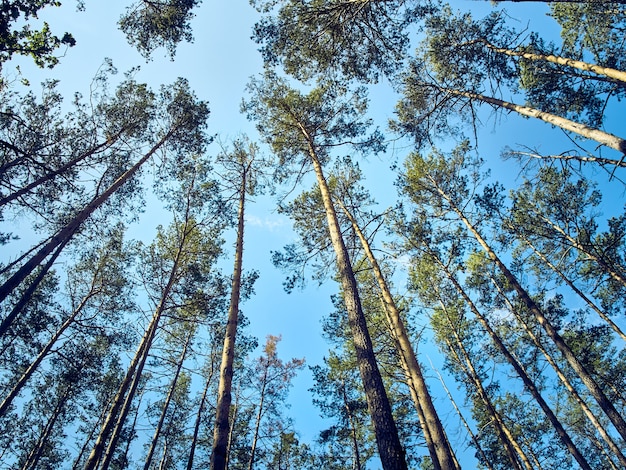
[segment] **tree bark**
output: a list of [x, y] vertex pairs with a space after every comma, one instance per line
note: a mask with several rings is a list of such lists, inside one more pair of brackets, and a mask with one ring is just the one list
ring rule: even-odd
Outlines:
[[439, 195], [447, 201], [451, 209], [455, 212], [500, 271], [515, 290], [524, 304], [535, 317], [567, 361], [613, 424], [621, 436], [626, 440], [626, 422], [596, 382], [546, 317], [517, 279], [495, 253], [477, 230], [448, 196], [437, 185], [435, 181], [430, 179]]
[[352, 333], [358, 364], [364, 387], [370, 414], [374, 427], [377, 445], [382, 465], [384, 470], [408, 470], [403, 449], [401, 445], [389, 402], [373, 351], [373, 347], [362, 308], [356, 281], [349, 257], [340, 229], [336, 213], [328, 186], [312, 140], [305, 128], [301, 126], [301, 130], [309, 146], [309, 154], [321, 193], [328, 224], [329, 233], [336, 256], [337, 267], [344, 294], [344, 300], [348, 316], [348, 320]]
[[376, 258], [367, 239], [360, 228], [356, 220], [343, 203], [339, 202], [359, 239], [371, 266], [382, 296], [385, 313], [396, 344], [403, 367], [405, 371], [423, 429], [432, 462], [436, 469], [449, 469], [458, 468], [458, 464], [432, 401], [432, 399], [400, 313]]
[[626, 154], [626, 141], [622, 138], [595, 128], [546, 112], [541, 111], [535, 108], [520, 105], [480, 94], [475, 92], [437, 87], [440, 91], [456, 96], [462, 96], [467, 98], [476, 100], [516, 112], [521, 115], [538, 119], [591, 140], [595, 141], [602, 145], [612, 148], [623, 154]]
[[222, 355], [216, 412], [213, 449], [212, 450], [210, 468], [214, 470], [226, 470], [229, 429], [229, 413], [232, 399], [231, 395], [236, 337], [238, 322], [242, 269], [244, 234], [244, 217], [248, 168], [245, 164], [241, 176], [241, 184], [239, 192], [238, 225], [234, 266], [230, 302]]

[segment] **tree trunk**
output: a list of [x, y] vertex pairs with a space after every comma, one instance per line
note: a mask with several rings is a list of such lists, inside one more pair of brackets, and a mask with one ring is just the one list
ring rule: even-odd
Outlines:
[[495, 98], [486, 96], [475, 92], [437, 87], [440, 91], [457, 96], [462, 96], [516, 112], [523, 116], [536, 118], [586, 138], [597, 142], [602, 145], [612, 148], [623, 154], [626, 154], [626, 140], [617, 136], [559, 116], [533, 108], [516, 104]]
[[241, 182], [239, 198], [238, 219], [237, 237], [230, 302], [220, 370], [220, 380], [218, 388], [218, 397], [215, 422], [214, 439], [210, 466], [212, 470], [226, 470], [229, 429], [229, 416], [231, 401], [231, 395], [236, 336], [238, 324], [239, 307], [242, 267], [244, 232], [244, 216], [248, 168], [245, 168], [241, 175]]
[[521, 285], [517, 279], [495, 253], [459, 208], [455, 206], [452, 200], [437, 186], [435, 181], [431, 180], [437, 189], [438, 193], [443, 197], [465, 225], [518, 294], [520, 298], [529, 310], [535, 317], [575, 372], [609, 418], [622, 437], [626, 440], [626, 422], [589, 373], [575, 355], [527, 292]]
[[69, 238], [58, 245], [46, 263], [41, 268], [26, 290], [25, 290], [16, 304], [12, 308], [8, 315], [4, 318], [0, 324], [0, 337], [6, 334], [15, 320], [29, 301], [43, 280], [70, 239]]
[[125, 129], [122, 129], [105, 141], [79, 156], [56, 169], [53, 170], [22, 188], [0, 199], [0, 207], [7, 204], [20, 197], [37, 187], [51, 180], [57, 176], [65, 172], [90, 156], [110, 146], [118, 140], [125, 131]]
[[381, 269], [367, 239], [353, 216], [343, 204], [339, 202], [359, 239], [369, 261], [381, 292], [384, 308], [390, 328], [393, 334], [402, 364], [407, 376], [409, 387], [414, 397], [414, 403], [420, 419], [433, 465], [437, 469], [451, 469], [459, 467], [431, 398], [429, 391], [400, 313], [394, 300]]
[[606, 263], [603, 259], [588, 249], [582, 244], [572, 237], [558, 225], [542, 214], [537, 215], [548, 224], [557, 232], [562, 236], [575, 248], [580, 252], [585, 254], [594, 261], [612, 277], [616, 281], [626, 288], [626, 277], [625, 277]]
[[36, 468], [39, 461], [44, 452], [47, 443], [57, 421], [70, 398], [72, 391], [72, 385], [66, 385], [63, 392], [58, 401], [36, 444], [29, 454], [24, 464], [22, 465], [21, 470], [28, 470]]
[[615, 322], [578, 288], [574, 284], [559, 268], [549, 261], [549, 259], [535, 247], [533, 243], [524, 236], [514, 232], [516, 236], [523, 240], [540, 259], [551, 269], [593, 310], [626, 342], [626, 335]]
[[357, 437], [357, 429], [354, 420], [353, 414], [348, 402], [345, 387], [345, 381], [342, 379], [341, 388], [343, 401], [345, 410], [348, 417], [348, 423], [350, 428], [350, 432], [352, 440], [354, 458], [353, 469], [356, 470], [361, 470], [361, 463], [358, 440]]
[[194, 425], [194, 429], [191, 441], [189, 455], [186, 470], [192, 470], [195, 452], [196, 447], [198, 442], [198, 438], [202, 415], [206, 401], [206, 399], [210, 385], [213, 374], [213, 369], [207, 378], [202, 394], [195, 421]]
[[477, 437], [472, 430], [469, 424], [464, 417], [461, 411], [457, 405], [455, 400], [447, 387], [443, 378], [439, 371], [435, 370], [435, 372], [438, 376], [441, 384], [444, 389], [449, 400], [456, 412], [463, 425], [467, 431], [475, 447], [483, 460], [480, 463], [486, 466], [490, 470], [494, 470], [493, 466], [491, 462], [487, 457]]
[[[138, 162], [125, 172], [108, 188], [103, 193], [96, 197], [76, 215], [60, 230], [33, 256], [25, 263], [8, 279], [0, 287], [0, 303], [2, 303], [11, 292], [54, 250], [59, 246], [66, 243], [72, 238], [88, 217], [92, 214], [114, 193], [135, 174], [136, 174], [143, 164], [151, 158], [167, 141], [175, 132], [177, 128], [173, 128], [160, 139]], [[4, 333], [0, 330], [0, 335]]]
[[168, 409], [172, 398], [174, 394], [180, 373], [182, 369], [183, 365], [191, 339], [191, 333], [188, 333], [185, 340], [184, 346], [177, 364], [175, 373], [173, 378], [165, 401], [162, 407], [161, 413], [153, 436], [150, 445], [145, 461], [144, 470], [149, 470], [157, 443], [160, 436]]
[[43, 348], [35, 359], [22, 374], [6, 397], [4, 399], [0, 405], [0, 417], [4, 415], [14, 399], [42, 362], [65, 331], [74, 321], [89, 300], [98, 293], [94, 289], [95, 287], [92, 282], [92, 288], [88, 294], [84, 297], [79, 305], [59, 328], [53, 336]]
[[269, 368], [269, 358], [266, 358], [267, 362], [265, 366], [261, 387], [261, 391], [254, 431], [253, 436], [248, 466], [248, 470], [252, 470], [254, 463], [257, 444], [264, 403], [265, 397], [265, 391], [267, 383], [267, 379]]
[[[85, 470], [95, 470], [100, 463], [105, 447], [106, 441], [110, 439], [109, 445], [105, 456], [106, 460], [110, 460], [112, 450], [114, 450], [119, 433], [130, 407], [130, 403], [137, 388], [142, 371], [158, 327], [167, 300], [176, 281], [182, 251], [187, 238], [189, 218], [186, 217], [182, 233], [182, 238], [179, 244], [174, 262], [166, 285], [163, 291], [158, 305], [146, 330], [134, 357], [129, 366], [112, 404], [95, 444], [85, 466]], [[106, 470], [108, 464], [102, 466], [102, 470]]]
[[327, 218], [329, 233], [336, 256], [338, 273], [343, 287], [345, 304], [348, 316], [348, 320], [352, 333], [357, 360], [367, 400], [369, 412], [373, 422], [378, 450], [384, 470], [407, 470], [404, 451], [401, 445], [389, 402], [373, 351], [372, 343], [369, 334], [358, 291], [357, 284], [341, 232], [329, 189], [313, 143], [305, 129], [300, 127], [309, 145], [309, 153], [320, 189]]
[[445, 340], [451, 353], [454, 355], [460, 367], [464, 369], [467, 376], [476, 389], [478, 395], [485, 406], [489, 415], [494, 423], [497, 435], [505, 450], [512, 468], [518, 470], [522, 469], [518, 457], [520, 458], [526, 470], [534, 470], [528, 459], [528, 458], [504, 421], [500, 413], [498, 412], [484, 387], [480, 378], [471, 360], [470, 355], [463, 344], [454, 325], [453, 321], [449, 317], [446, 305], [440, 299], [440, 304], [448, 322], [450, 329], [453, 333], [456, 345], [461, 353], [463, 357], [461, 358], [456, 348], [452, 345], [447, 336]]
[[626, 84], [626, 72], [615, 69], [568, 58], [557, 56], [550, 54], [545, 54], [517, 51], [505, 48], [500, 48], [490, 43], [484, 39], [478, 39], [477, 42], [483, 43], [486, 47], [495, 52], [504, 54], [515, 57], [520, 57], [531, 60], [541, 60], [578, 69], [582, 71], [595, 73]]
[[494, 279], [492, 277], [492, 281], [498, 290], [500, 294], [505, 300], [510, 310], [515, 316], [526, 333], [548, 362], [556, 373], [561, 382], [579, 405], [587, 418], [610, 449], [615, 455], [626, 469], [626, 458], [610, 436], [609, 436], [604, 427], [599, 421], [563, 372], [552, 356], [541, 343], [539, 339], [521, 317], [515, 313], [514, 307]]

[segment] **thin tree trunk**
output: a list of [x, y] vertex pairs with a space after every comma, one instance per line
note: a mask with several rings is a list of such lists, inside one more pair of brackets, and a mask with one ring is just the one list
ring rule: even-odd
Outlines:
[[345, 388], [345, 382], [346, 381], [342, 380], [341, 385], [342, 396], [344, 404], [345, 409], [348, 417], [348, 423], [350, 427], [350, 432], [352, 440], [354, 459], [353, 470], [361, 470], [361, 463], [358, 440], [357, 437], [357, 431], [352, 411], [349, 406]]
[[173, 396], [175, 392], [179, 376], [182, 369], [183, 365], [191, 339], [192, 334], [189, 332], [186, 337], [184, 345], [179, 360], [177, 364], [175, 373], [173, 378], [166, 398], [161, 410], [161, 413], [153, 436], [150, 445], [145, 461], [144, 470], [149, 470], [157, 443], [160, 436], [168, 409]]
[[187, 463], [186, 470], [192, 470], [196, 446], [197, 446], [198, 438], [202, 415], [206, 401], [207, 396], [213, 374], [213, 369], [206, 380], [206, 382], [203, 390], [194, 425], [194, 429], [192, 437], [189, 455]]
[[574, 284], [559, 268], [549, 261], [549, 259], [535, 247], [533, 243], [524, 236], [516, 233], [516, 235], [526, 243], [538, 257], [562, 279], [580, 298], [586, 302], [588, 306], [598, 314], [622, 339], [626, 341], [626, 335], [615, 322], [578, 288]]
[[248, 166], [242, 172], [239, 199], [237, 237], [230, 302], [222, 355], [216, 412], [213, 448], [211, 456], [210, 469], [215, 470], [226, 470], [229, 429], [229, 412], [232, 398], [231, 394], [236, 337], [238, 322], [243, 253], [244, 231], [244, 217]]
[[590, 259], [594, 261], [612, 277], [616, 281], [626, 288], [626, 277], [625, 277], [614, 269], [600, 257], [590, 251], [582, 244], [572, 237], [556, 223], [552, 222], [549, 218], [539, 214], [539, 216], [557, 232], [562, 236], [575, 248], [579, 251], [587, 255]]
[[[60, 230], [33, 256], [26, 262], [8, 279], [0, 287], [0, 303], [2, 303], [11, 292], [54, 250], [59, 246], [68, 242], [87, 219], [114, 193], [133, 176], [137, 173], [141, 166], [151, 158], [167, 141], [174, 133], [177, 128], [173, 128], [160, 139], [138, 162], [125, 172], [108, 188], [103, 193], [96, 197], [77, 214]], [[0, 328], [0, 335], [5, 334]]]
[[367, 239], [353, 216], [343, 203], [339, 202], [359, 239], [369, 261], [381, 292], [384, 308], [396, 345], [403, 366], [405, 370], [411, 391], [415, 395], [414, 402], [420, 418], [432, 462], [436, 469], [448, 469], [459, 468], [439, 417], [433, 404], [432, 399], [400, 313], [397, 307], [382, 271]]
[[626, 468], [626, 458], [594, 414], [563, 372], [560, 367], [552, 356], [541, 343], [539, 339], [521, 317], [517, 314], [513, 305], [493, 278], [492, 282], [509, 307], [510, 311], [514, 314], [518, 321], [535, 345], [544, 356], [546, 360], [553, 368], [561, 382], [581, 408], [587, 418], [610, 449], [615, 455], [623, 466]]
[[460, 366], [464, 368], [468, 377], [473, 384], [481, 400], [485, 406], [489, 415], [494, 423], [498, 437], [505, 449], [508, 458], [512, 468], [519, 470], [523, 469], [517, 457], [521, 460], [526, 470], [534, 470], [528, 459], [528, 458], [506, 424], [487, 393], [466, 349], [448, 313], [446, 305], [440, 300], [441, 307], [447, 318], [450, 329], [453, 333], [456, 345], [462, 354], [463, 358], [459, 357], [459, 353], [446, 336], [445, 340], [451, 353], [453, 354]]
[[252, 442], [251, 446], [250, 455], [248, 466], [248, 470], [252, 470], [254, 463], [257, 444], [259, 432], [263, 409], [265, 397], [265, 391], [267, 383], [267, 379], [269, 367], [269, 358], [267, 358], [267, 363], [265, 366], [263, 377], [260, 397], [258, 411], [256, 419]]
[[622, 437], [626, 440], [626, 422], [596, 382], [543, 313], [539, 307], [532, 299], [528, 293], [521, 285], [517, 279], [495, 253], [477, 230], [448, 196], [437, 186], [435, 181], [431, 179], [441, 197], [445, 199], [452, 209], [456, 213], [501, 272], [517, 293], [522, 301], [544, 329], [569, 364], [595, 399], [600, 407], [606, 414]]
[[26, 290], [22, 294], [19, 300], [13, 307], [8, 315], [4, 318], [0, 324], [0, 337], [6, 334], [15, 320], [29, 301], [30, 301], [34, 293], [39, 286], [66, 245], [70, 240], [69, 238], [58, 245], [46, 263], [41, 268]]
[[[108, 461], [112, 457], [110, 451], [114, 450], [119, 433], [130, 407], [130, 403], [136, 390], [147, 357], [158, 327], [167, 300], [176, 281], [179, 266], [181, 259], [182, 251], [187, 239], [189, 227], [189, 205], [187, 211], [181, 237], [174, 262], [166, 285], [161, 295], [160, 300], [132, 361], [121, 384], [92, 451], [85, 465], [85, 470], [95, 470], [100, 463], [105, 447], [106, 441], [110, 439], [105, 457]], [[108, 465], [103, 465], [102, 470], [106, 470]]]
[[477, 437], [474, 433], [466, 420], [463, 415], [457, 404], [445, 383], [444, 379], [438, 370], [434, 369], [431, 363], [431, 366], [439, 378], [441, 384], [458, 416], [469, 435], [475, 447], [480, 455], [482, 459], [481, 464], [485, 465], [489, 470], [494, 470], [493, 466], [491, 462], [487, 457]]
[[22, 188], [0, 199], [0, 207], [7, 204], [20, 197], [37, 187], [51, 180], [57, 176], [65, 172], [90, 156], [110, 146], [118, 140], [125, 131], [125, 129], [122, 129], [105, 141], [56, 169], [49, 172]]
[[23, 387], [46, 357], [52, 348], [70, 325], [71, 325], [90, 299], [97, 294], [93, 281], [90, 292], [84, 297], [79, 305], [59, 328], [33, 361], [22, 374], [6, 397], [4, 399], [0, 405], [0, 416], [4, 415], [14, 399], [19, 393]]
[[516, 112], [523, 116], [536, 118], [548, 123], [584, 137], [616, 150], [623, 154], [626, 154], [626, 141], [622, 138], [595, 128], [546, 112], [541, 111], [537, 109], [509, 102], [492, 97], [486, 96], [475, 92], [437, 87], [443, 92], [458, 96], [462, 96]]
[[28, 470], [36, 468], [39, 461], [44, 452], [47, 443], [56, 423], [67, 403], [70, 397], [72, 390], [72, 385], [66, 386], [49, 419], [45, 427], [36, 444], [28, 456], [24, 464], [22, 465], [21, 470]]
[[301, 126], [301, 130], [309, 145], [309, 153], [314, 169], [321, 194], [327, 218], [329, 233], [336, 255], [337, 267], [344, 293], [344, 300], [348, 316], [348, 320], [352, 333], [357, 360], [375, 433], [377, 445], [382, 465], [384, 470], [408, 470], [403, 449], [401, 445], [389, 402], [373, 351], [373, 347], [362, 308], [355, 277], [340, 229], [336, 213], [328, 186], [323, 173], [322, 167], [318, 159], [314, 144], [305, 128]]
[[589, 72], [604, 76], [626, 84], [626, 72], [611, 68], [589, 63], [582, 61], [558, 56], [550, 54], [545, 54], [517, 51], [505, 48], [498, 47], [481, 38], [475, 41], [483, 44], [489, 49], [495, 52], [504, 54], [515, 57], [519, 57], [531, 60], [545, 61], [578, 69], [582, 71]]
[[538, 389], [523, 367], [511, 353], [497, 333], [493, 329], [487, 320], [482, 314], [460, 284], [456, 277], [440, 259], [431, 252], [430, 254], [454, 286], [459, 294], [470, 308], [475, 316], [489, 335], [500, 352], [506, 359], [513, 368], [524, 384], [525, 388], [529, 391], [544, 413], [554, 428], [563, 443], [582, 468], [586, 470], [592, 470], [584, 457], [577, 448], [564, 428], [550, 407], [546, 402]]

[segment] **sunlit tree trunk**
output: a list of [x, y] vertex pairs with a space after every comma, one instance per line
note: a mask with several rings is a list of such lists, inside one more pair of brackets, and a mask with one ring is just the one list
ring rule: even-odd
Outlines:
[[407, 466], [395, 423], [392, 415], [391, 408], [375, 358], [372, 343], [362, 309], [356, 281], [349, 257], [341, 232], [329, 189], [313, 143], [305, 128], [301, 126], [301, 130], [309, 145], [309, 155], [313, 165], [325, 210], [331, 240], [336, 256], [337, 266], [344, 294], [344, 300], [348, 316], [348, 321], [351, 329], [358, 363], [363, 383], [369, 410], [374, 427], [379, 453], [384, 470], [406, 470]]
[[501, 108], [507, 109], [515, 112], [523, 116], [536, 118], [548, 123], [579, 135], [588, 139], [593, 140], [600, 144], [614, 149], [624, 154], [626, 153], [626, 141], [622, 138], [595, 128], [546, 112], [534, 108], [516, 104], [470, 91], [461, 90], [438, 87], [441, 92], [476, 100]]
[[248, 165], [244, 165], [241, 174], [241, 185], [239, 191], [239, 201], [237, 235], [230, 303], [223, 347], [215, 422], [214, 439], [210, 465], [212, 470], [226, 470], [229, 429], [229, 416], [231, 401], [231, 394], [236, 337], [238, 322], [242, 269], [244, 234], [244, 220]]
[[397, 347], [402, 365], [407, 377], [413, 398], [422, 426], [432, 462], [436, 469], [451, 469], [459, 467], [431, 398], [430, 394], [405, 326], [382, 271], [367, 239], [353, 216], [343, 204], [339, 202], [359, 239], [369, 261], [382, 295], [384, 309]]

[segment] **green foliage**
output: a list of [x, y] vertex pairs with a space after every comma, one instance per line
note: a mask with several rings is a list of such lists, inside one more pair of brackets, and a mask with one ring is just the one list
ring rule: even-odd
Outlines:
[[[67, 32], [60, 38], [52, 33], [48, 24], [44, 22], [40, 30], [32, 30], [31, 26], [27, 23], [29, 19], [36, 18], [40, 10], [48, 6], [59, 7], [62, 2], [55, 0], [14, 0], [3, 2], [0, 8], [0, 71], [4, 62], [8, 61], [14, 54], [31, 56], [37, 66], [52, 68], [59, 63], [59, 58], [53, 54], [60, 46], [72, 47], [77, 43], [72, 35]], [[78, 3], [80, 8], [83, 3]]]
[[405, 52], [409, 43], [408, 25], [416, 22], [431, 9], [420, 2], [401, 0], [364, 0], [360, 1], [338, 0], [309, 0], [305, 1], [283, 0], [250, 0], [266, 16], [255, 25], [253, 38], [262, 45], [261, 49], [265, 62], [273, 66], [282, 65], [287, 73], [299, 79], [304, 80], [337, 72], [347, 79], [355, 78], [359, 80], [374, 82], [379, 79], [379, 74], [390, 75], [398, 70], [406, 56]]
[[192, 31], [190, 22], [193, 17], [192, 11], [202, 0], [140, 0], [127, 8], [126, 12], [119, 21], [119, 28], [126, 34], [128, 42], [135, 47], [147, 60], [158, 47], [165, 47], [169, 56], [173, 60], [178, 44], [183, 40], [189, 42], [193, 40]]

